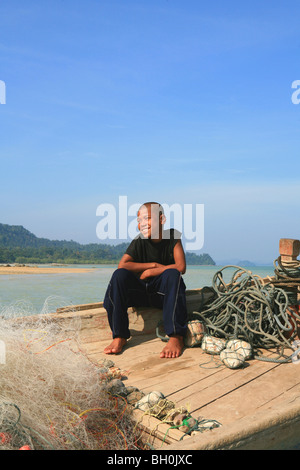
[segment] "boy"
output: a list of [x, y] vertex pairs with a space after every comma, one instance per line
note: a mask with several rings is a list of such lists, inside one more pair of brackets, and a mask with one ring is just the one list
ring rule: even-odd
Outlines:
[[121, 259], [117, 269], [113, 274], [104, 299], [104, 306], [107, 311], [108, 319], [113, 336], [113, 342], [103, 351], [107, 354], [116, 354], [121, 352], [130, 336], [127, 311], [128, 307], [150, 306], [163, 309], [163, 318], [165, 331], [170, 340], [160, 354], [160, 358], [175, 358], [181, 355], [184, 345], [183, 339], [187, 326], [187, 316], [185, 292], [185, 286], [182, 277], [186, 269], [185, 256], [179, 233], [173, 229], [164, 231], [163, 226], [166, 220], [162, 206], [155, 202], [147, 202], [139, 208], [137, 220], [140, 233], [131, 243]]

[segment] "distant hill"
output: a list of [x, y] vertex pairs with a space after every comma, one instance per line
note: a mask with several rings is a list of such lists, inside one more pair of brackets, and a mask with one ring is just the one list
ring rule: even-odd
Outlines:
[[[111, 245], [98, 243], [82, 244], [74, 241], [58, 240], [51, 240], [44, 238], [39, 238], [22, 226], [2, 224], [0, 222], [0, 263], [51, 263], [74, 264], [114, 264], [119, 262], [129, 243], [123, 243], [116, 245]], [[186, 252], [186, 258], [187, 264], [198, 265], [215, 265], [213, 259], [207, 254], [196, 255], [195, 253]]]
[[212, 259], [210, 255], [205, 253], [198, 255], [192, 252], [186, 252], [186, 263], [189, 265], [214, 265], [216, 264], [214, 260]]
[[239, 260], [237, 264], [238, 266], [247, 267], [255, 267], [256, 265], [256, 264], [248, 260]]
[[51, 240], [44, 238], [40, 238], [36, 236], [32, 233], [20, 225], [14, 225], [0, 224], [0, 247], [12, 248], [15, 247], [24, 247], [37, 248], [45, 246], [71, 246], [75, 248], [81, 244], [73, 241], [63, 241]]
[[241, 267], [254, 267], [258, 266], [253, 262], [248, 260], [241, 260], [237, 258], [233, 258], [235, 259], [217, 260], [216, 261], [217, 265], [223, 265], [221, 266], [229, 265], [233, 265]]

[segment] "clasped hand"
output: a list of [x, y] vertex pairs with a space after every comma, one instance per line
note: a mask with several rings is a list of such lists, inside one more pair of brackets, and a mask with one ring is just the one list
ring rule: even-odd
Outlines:
[[166, 269], [166, 266], [162, 265], [158, 263], [153, 263], [153, 267], [145, 269], [141, 274], [140, 277], [142, 280], [159, 275]]

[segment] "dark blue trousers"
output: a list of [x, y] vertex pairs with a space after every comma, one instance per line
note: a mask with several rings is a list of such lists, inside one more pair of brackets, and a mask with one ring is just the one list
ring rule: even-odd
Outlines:
[[120, 337], [128, 339], [130, 336], [128, 315], [127, 312], [128, 307], [151, 307], [163, 309], [163, 316], [164, 328], [166, 335], [170, 336], [175, 335], [185, 335], [187, 326], [187, 315], [185, 291], [186, 288], [180, 272], [176, 269], [167, 269], [161, 275], [149, 278], [145, 280], [141, 280], [132, 272], [123, 268], [119, 268], [113, 274], [107, 289], [104, 300], [104, 307], [107, 311], [109, 324], [113, 334], [113, 338]]

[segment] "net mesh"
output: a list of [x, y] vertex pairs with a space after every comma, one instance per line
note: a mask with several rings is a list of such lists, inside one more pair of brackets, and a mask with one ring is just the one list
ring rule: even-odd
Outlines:
[[22, 317], [21, 304], [15, 308], [11, 307], [3, 312], [0, 319], [0, 449], [5, 450], [19, 449], [24, 446], [29, 446], [33, 450], [88, 450], [92, 449], [107, 450], [114, 449], [118, 450], [137, 449], [138, 431], [132, 419], [126, 400], [120, 396], [113, 396], [109, 391], [109, 381], [111, 377], [107, 368], [90, 362], [80, 351], [78, 336], [80, 325], [80, 316], [72, 315], [61, 324], [45, 315], [49, 303], [43, 307], [43, 314], [30, 318], [27, 309]]

